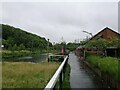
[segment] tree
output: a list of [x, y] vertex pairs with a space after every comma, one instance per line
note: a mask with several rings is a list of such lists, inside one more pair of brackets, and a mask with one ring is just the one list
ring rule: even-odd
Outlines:
[[24, 50], [25, 48], [26, 47], [22, 44], [19, 45], [19, 50]]
[[[26, 48], [24, 49], [33, 50], [45, 50], [47, 45], [47, 40], [44, 38], [34, 34], [24, 31], [18, 28], [17, 28], [7, 25], [2, 24], [2, 39], [4, 46], [5, 44], [5, 49], [7, 49], [12, 50], [10, 49], [15, 50], [16, 46], [20, 47], [16, 49], [19, 49], [17, 50], [21, 49], [20, 50]], [[51, 41], [50, 44], [52, 47]]]
[[106, 49], [109, 44], [110, 43], [106, 40], [101, 38], [99, 39], [95, 40], [97, 39], [88, 41], [88, 43], [86, 43], [85, 47], [90, 48], [94, 48], [95, 47], [99, 49]]
[[16, 44], [15, 43], [12, 49], [13, 51], [18, 50], [18, 48]]
[[70, 50], [70, 51], [74, 51], [77, 47], [79, 47], [80, 44], [78, 43], [68, 43], [66, 46], [66, 48]]
[[116, 47], [120, 48], [120, 39], [119, 38], [115, 38], [113, 39], [109, 42], [110, 47], [111, 46], [112, 47]]

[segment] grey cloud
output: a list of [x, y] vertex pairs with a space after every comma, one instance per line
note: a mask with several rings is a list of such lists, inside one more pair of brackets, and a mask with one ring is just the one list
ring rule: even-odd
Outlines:
[[118, 29], [118, 13], [117, 8], [118, 10], [117, 2], [93, 2], [85, 2], [87, 3], [79, 2], [19, 2], [7, 3], [9, 2], [4, 2], [3, 5], [3, 23], [9, 24], [23, 29], [41, 36], [48, 38], [53, 42], [59, 42], [62, 36], [66, 42], [73, 41], [76, 39], [82, 39], [86, 38], [87, 34], [86, 34], [81, 31], [85, 30], [94, 34], [95, 34], [99, 31], [107, 26], [108, 27], [112, 28], [112, 29], [117, 31]]

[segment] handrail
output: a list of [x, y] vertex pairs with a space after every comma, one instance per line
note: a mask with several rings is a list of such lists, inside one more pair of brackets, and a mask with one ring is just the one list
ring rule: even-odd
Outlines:
[[53, 89], [61, 73], [66, 62], [68, 58], [68, 56], [66, 56], [64, 60], [55, 73], [51, 79], [46, 86], [44, 90]]

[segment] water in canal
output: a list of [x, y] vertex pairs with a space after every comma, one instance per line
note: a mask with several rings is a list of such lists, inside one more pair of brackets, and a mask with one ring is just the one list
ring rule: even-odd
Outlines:
[[74, 53], [71, 53], [69, 56], [69, 58], [68, 63], [69, 63], [71, 68], [70, 77], [70, 84], [72, 89], [77, 88], [81, 89], [80, 88], [82, 89], [83, 88], [99, 88], [97, 84], [93, 78], [93, 77], [90, 73], [86, 72], [86, 70], [82, 68], [80, 61]]
[[38, 54], [40, 55], [28, 56], [23, 57], [13, 58], [8, 60], [4, 60], [4, 61], [15, 62], [26, 62], [39, 63], [43, 62], [47, 60], [47, 54]]

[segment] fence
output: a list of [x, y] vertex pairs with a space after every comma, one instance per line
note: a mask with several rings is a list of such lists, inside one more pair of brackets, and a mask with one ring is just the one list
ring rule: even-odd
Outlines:
[[46, 86], [44, 90], [50, 90], [54, 89], [58, 80], [59, 80], [59, 83], [58, 88], [61, 89], [62, 88], [62, 84], [63, 80], [65, 77], [64, 78], [65, 73], [65, 69], [67, 64], [68, 58], [68, 57], [67, 55], [64, 59], [64, 60], [59, 67], [55, 73]]

